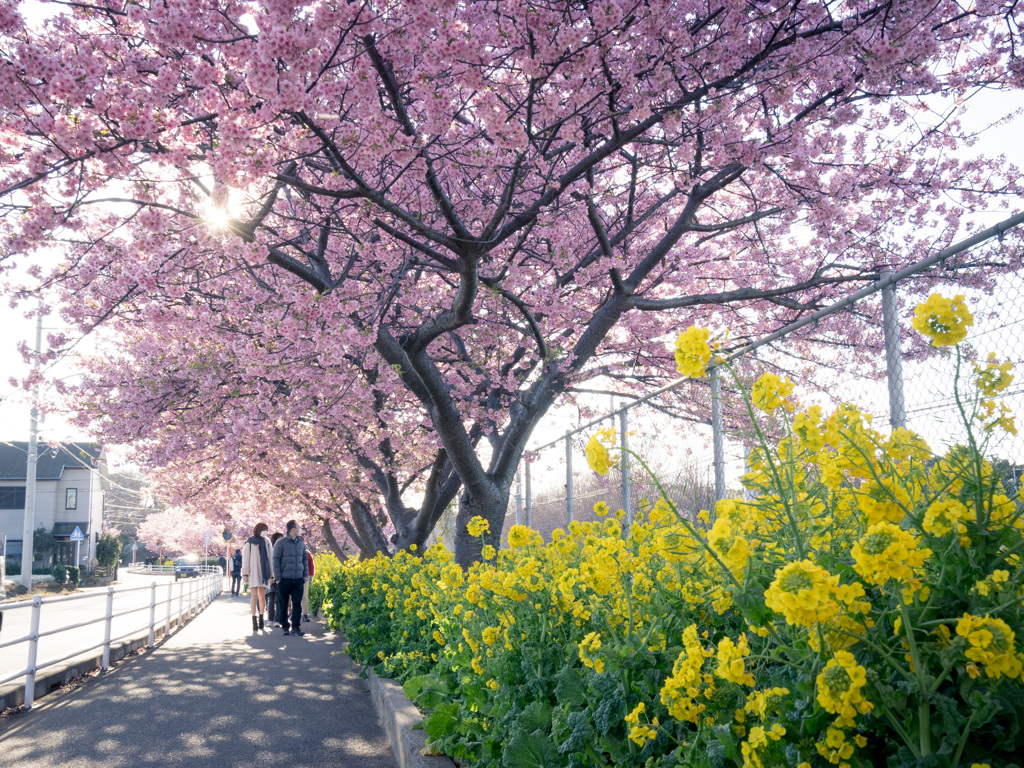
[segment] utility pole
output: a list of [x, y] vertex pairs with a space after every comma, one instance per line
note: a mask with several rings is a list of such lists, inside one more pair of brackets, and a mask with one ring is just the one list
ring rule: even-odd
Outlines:
[[[38, 439], [38, 424], [39, 414], [36, 402], [39, 387], [33, 383], [32, 392], [32, 405], [30, 413], [30, 435], [27, 460], [25, 511], [23, 529], [21, 569], [21, 584], [31, 592], [31, 585], [33, 557], [33, 541], [35, 526], [37, 449]], [[42, 304], [41, 300], [38, 309], [33, 367], [33, 376], [38, 372], [41, 349], [42, 323]]]

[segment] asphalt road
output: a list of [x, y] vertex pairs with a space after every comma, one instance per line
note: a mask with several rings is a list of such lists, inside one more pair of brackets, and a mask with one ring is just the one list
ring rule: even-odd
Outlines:
[[365, 681], [354, 674], [341, 650], [342, 638], [324, 631], [320, 622], [304, 624], [306, 637], [283, 636], [281, 630], [253, 635], [246, 599], [222, 596], [191, 622], [153, 650], [115, 665], [111, 671], [75, 690], [45, 696], [32, 710], [0, 722], [0, 763], [25, 768], [123, 768], [181, 766], [197, 768], [398, 768], [372, 704]]
[[[124, 591], [135, 587], [150, 587], [154, 581], [157, 585], [157, 600], [166, 599], [169, 585], [175, 585], [174, 576], [131, 574], [124, 569], [119, 572], [119, 584], [115, 586], [114, 614], [137, 608], [143, 609], [124, 616], [117, 616], [112, 621], [112, 639], [130, 633], [134, 636], [145, 634], [149, 625], [151, 590]], [[80, 593], [91, 597], [53, 604], [44, 604], [40, 616], [40, 632], [105, 616], [107, 587], [84, 588]], [[104, 622], [100, 621], [94, 624], [40, 638], [37, 654], [37, 664], [62, 657], [77, 649], [103, 642], [105, 630]], [[5, 614], [0, 632], [0, 642], [26, 636], [30, 632], [31, 610], [30, 601], [5, 604], [0, 609]], [[27, 667], [28, 642], [0, 649], [0, 681]], [[196, 580], [182, 580], [180, 586], [172, 586], [172, 615], [178, 610], [178, 593], [184, 588], [187, 597], [189, 587], [199, 589]], [[166, 617], [166, 606], [158, 606], [156, 612], [157, 627]], [[16, 681], [0, 684], [5, 688]], [[82, 656], [96, 655], [95, 650]]]

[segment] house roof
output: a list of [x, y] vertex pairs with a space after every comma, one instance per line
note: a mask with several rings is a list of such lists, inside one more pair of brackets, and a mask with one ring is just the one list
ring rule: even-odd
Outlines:
[[[83, 442], [65, 444], [55, 449], [50, 449], [44, 444], [39, 445], [36, 472], [37, 480], [59, 480], [65, 468], [94, 468], [101, 460], [104, 448], [97, 443]], [[0, 442], [0, 480], [26, 480], [27, 474], [28, 442], [20, 441]]]

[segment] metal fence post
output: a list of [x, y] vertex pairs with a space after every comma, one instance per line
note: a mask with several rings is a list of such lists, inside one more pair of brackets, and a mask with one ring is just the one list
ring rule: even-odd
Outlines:
[[627, 533], [632, 524], [630, 461], [628, 453], [628, 422], [627, 411], [623, 410], [620, 414], [620, 428], [621, 434], [620, 438], [621, 460], [621, 485], [622, 503], [625, 516], [625, 526]]
[[[901, 334], [898, 315], [898, 304], [895, 285], [891, 283], [882, 288], [883, 331], [886, 360], [886, 369], [889, 400], [890, 424], [893, 430], [906, 426], [906, 412], [903, 385], [901, 350]], [[893, 274], [891, 269], [886, 268], [880, 271], [880, 280], [887, 280]]]
[[180, 630], [184, 622], [184, 583], [178, 580], [179, 591], [177, 617], [177, 626]]
[[532, 527], [532, 502], [530, 461], [526, 458], [525, 465], [525, 523], [527, 527]]
[[171, 627], [171, 617], [173, 597], [173, 583], [168, 583], [167, 588], [167, 610], [166, 615], [165, 638], [170, 635]]
[[153, 647], [155, 640], [155, 621], [156, 599], [156, 589], [157, 585], [154, 580], [151, 584], [150, 615], [150, 620], [147, 647]]
[[573, 521], [574, 517], [573, 500], [573, 484], [572, 461], [572, 450], [571, 431], [567, 431], [565, 439], [566, 443], [566, 504], [567, 524]]
[[516, 513], [515, 514], [515, 521], [517, 525], [522, 524], [523, 503], [522, 484], [522, 470], [520, 469], [517, 473], [516, 481], [515, 504]]
[[725, 498], [724, 430], [721, 397], [721, 383], [720, 368], [716, 366], [710, 370], [711, 379], [712, 428], [713, 432], [713, 462], [715, 482], [715, 502]]
[[32, 599], [32, 610], [31, 614], [28, 653], [28, 662], [24, 696], [24, 708], [31, 708], [34, 701], [39, 632], [42, 597], [35, 594]]
[[110, 662], [110, 651], [112, 632], [113, 604], [114, 600], [114, 587], [108, 587], [104, 628], [104, 641], [102, 655], [102, 671], [108, 671]]

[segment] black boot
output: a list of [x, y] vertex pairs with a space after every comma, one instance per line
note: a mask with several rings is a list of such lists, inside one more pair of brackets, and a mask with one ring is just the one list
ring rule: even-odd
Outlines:
[[252, 616], [252, 626], [253, 632], [256, 632], [259, 628], [258, 624], [258, 620], [256, 616]]
[[258, 620], [259, 630], [264, 630], [264, 617], [262, 613], [258, 616]]

